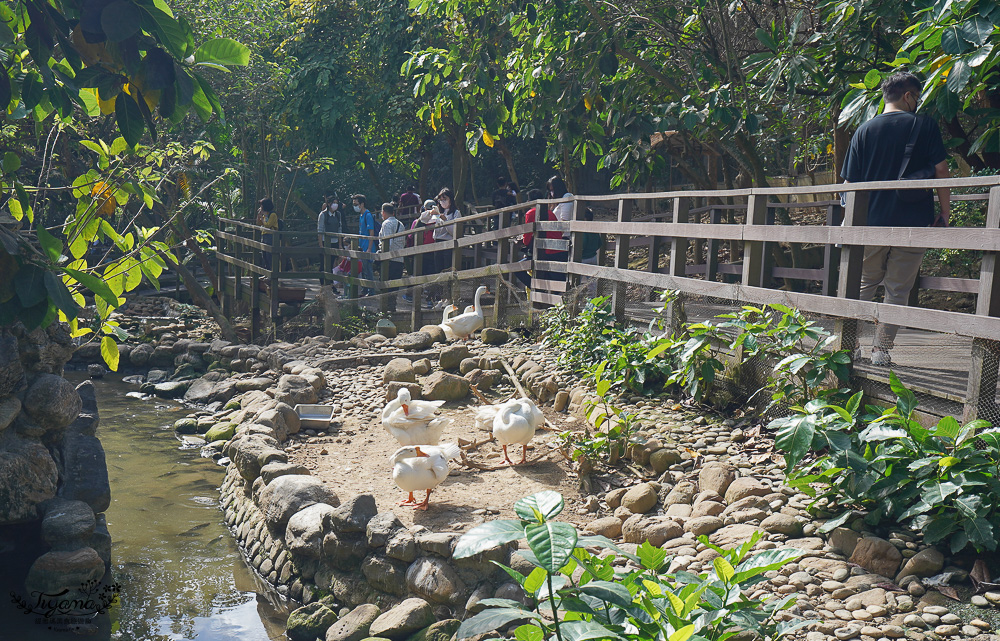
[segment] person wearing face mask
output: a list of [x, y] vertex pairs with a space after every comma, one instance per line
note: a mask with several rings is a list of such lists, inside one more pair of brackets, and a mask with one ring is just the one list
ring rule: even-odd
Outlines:
[[[359, 242], [359, 249], [363, 252], [372, 252], [376, 250], [379, 227], [374, 216], [366, 207], [366, 197], [362, 194], [355, 194], [352, 198], [353, 209], [359, 216], [359, 229], [358, 234], [363, 237]], [[361, 259], [362, 269], [361, 278], [370, 280], [374, 280], [373, 259]], [[371, 296], [375, 294], [374, 288], [364, 287], [360, 293], [365, 296]]]
[[[437, 205], [432, 211], [432, 215], [435, 225], [433, 232], [434, 242], [451, 241], [455, 238], [455, 225], [445, 225], [444, 223], [455, 220], [462, 216], [455, 202], [453, 191], [449, 188], [443, 188], [436, 197]], [[435, 253], [436, 272], [441, 273], [452, 268], [452, 250], [448, 248]], [[434, 308], [444, 307], [439, 286], [432, 289], [438, 300]]]
[[317, 222], [318, 243], [320, 247], [339, 248], [339, 238], [335, 236], [329, 236], [328, 234], [343, 234], [343, 223], [341, 207], [336, 194], [324, 198], [324, 204], [318, 215]]

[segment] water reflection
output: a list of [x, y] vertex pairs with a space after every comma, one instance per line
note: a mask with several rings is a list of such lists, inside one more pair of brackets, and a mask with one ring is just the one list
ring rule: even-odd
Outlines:
[[[181, 450], [169, 424], [184, 414], [181, 407], [159, 401], [141, 401], [126, 397], [127, 385], [107, 379], [97, 384], [101, 421], [99, 435], [106, 451], [113, 502], [106, 515], [113, 542], [114, 580], [121, 585], [120, 603], [110, 611], [110, 619], [95, 638], [119, 641], [159, 641], [185, 639], [201, 641], [266, 641], [283, 639], [285, 611], [276, 598], [257, 594], [267, 592], [241, 560], [237, 547], [225, 527], [217, 505], [218, 489], [225, 471], [209, 459], [200, 458], [198, 450]], [[43, 639], [45, 631], [27, 621], [18, 621], [18, 630], [0, 626], [0, 639]], [[8, 615], [8, 606], [1, 606], [0, 620], [14, 620], [15, 609]]]

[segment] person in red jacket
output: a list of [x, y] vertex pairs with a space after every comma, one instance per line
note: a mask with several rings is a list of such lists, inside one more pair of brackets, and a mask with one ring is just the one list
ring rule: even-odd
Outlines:
[[[525, 216], [525, 223], [530, 223], [536, 221], [558, 221], [555, 215], [546, 204], [538, 204], [535, 208], [529, 209]], [[556, 249], [542, 248], [538, 251], [537, 258], [541, 260], [565, 262], [568, 258], [568, 252]], [[522, 250], [526, 252], [526, 257], [522, 260], [530, 260], [534, 247], [534, 233], [525, 233], [522, 238]], [[543, 271], [539, 270], [535, 277], [546, 280], [565, 280], [565, 273]], [[543, 231], [540, 236], [548, 240], [561, 240], [563, 236], [561, 231]], [[515, 277], [526, 287], [530, 287], [531, 279], [526, 272], [514, 272]], [[541, 190], [535, 189], [529, 191], [528, 200], [536, 200], [546, 197]]]

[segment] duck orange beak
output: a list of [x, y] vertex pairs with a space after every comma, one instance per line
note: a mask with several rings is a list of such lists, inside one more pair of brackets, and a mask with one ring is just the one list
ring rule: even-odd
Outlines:
[[402, 404], [402, 408], [405, 416], [408, 416], [408, 405], [406, 404]]
[[417, 448], [416, 446], [415, 451], [418, 457], [429, 457], [430, 455], [424, 452], [418, 447]]

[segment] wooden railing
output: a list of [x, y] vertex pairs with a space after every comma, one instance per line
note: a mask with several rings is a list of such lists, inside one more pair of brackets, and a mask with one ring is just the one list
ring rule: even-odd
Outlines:
[[[559, 278], [532, 278], [531, 302], [546, 305], [561, 303], [568, 289], [594, 277], [612, 284], [616, 313], [625, 321], [629, 313], [625, 292], [631, 284], [753, 304], [783, 303], [809, 313], [839, 318], [841, 335], [856, 336], [859, 319], [973, 338], [965, 403], [967, 415], [976, 415], [983, 406], [995, 407], [1000, 330], [1000, 176], [935, 180], [844, 184], [834, 187], [846, 195], [846, 208], [833, 198], [831, 186], [623, 194], [572, 197], [573, 215], [569, 221], [522, 223], [524, 212], [536, 205], [536, 201], [460, 218], [450, 223], [455, 239], [423, 245], [423, 230], [406, 231], [393, 237], [413, 237], [415, 246], [388, 252], [386, 238], [380, 251], [361, 252], [357, 235], [339, 234], [340, 248], [319, 248], [315, 232], [274, 232], [271, 246], [260, 241], [263, 229], [237, 221], [223, 220], [217, 236], [221, 285], [230, 310], [232, 297], [249, 301], [252, 309], [265, 309], [272, 320], [278, 317], [279, 280], [291, 278], [317, 279], [323, 285], [339, 284], [355, 299], [359, 289], [415, 288], [414, 299], [420, 301], [421, 288], [441, 280], [440, 273], [423, 274], [421, 259], [403, 279], [362, 279], [355, 259], [385, 261], [448, 251], [449, 283], [486, 277], [508, 280], [513, 272], [551, 272]], [[983, 252], [979, 278], [921, 277], [918, 288], [976, 294], [974, 314], [860, 301], [861, 268], [865, 246], [935, 248]], [[985, 194], [953, 196], [952, 200], [986, 200], [986, 228], [866, 227], [869, 193], [882, 189], [934, 189], [940, 187], [989, 189]], [[818, 268], [775, 264], [778, 243], [816, 246], [823, 253]], [[583, 233], [601, 234], [607, 240], [594, 265], [582, 262]], [[800, 208], [819, 213], [824, 224], [776, 224], [779, 212], [792, 217]], [[615, 221], [583, 221], [581, 215], [587, 206], [618, 209]], [[286, 258], [320, 257], [323, 266], [318, 270], [287, 270]], [[518, 240], [524, 232], [536, 235], [532, 255], [521, 261]], [[334, 263], [350, 257], [353, 269], [349, 277], [331, 274]], [[544, 250], [569, 251], [566, 262], [545, 260]], [[646, 201], [653, 201], [653, 215], [632, 217]], [[420, 304], [414, 304], [410, 320], [415, 328], [422, 323]], [[264, 270], [261, 258], [264, 251], [272, 252], [273, 270]], [[812, 291], [789, 291], [788, 282], [808, 283]], [[795, 198], [806, 195], [822, 197], [826, 200], [796, 203]], [[540, 238], [545, 231], [563, 233], [564, 239]], [[538, 200], [551, 206], [566, 200]], [[775, 288], [775, 279], [787, 283], [784, 289]], [[267, 283], [266, 291], [260, 291], [259, 281]]]

